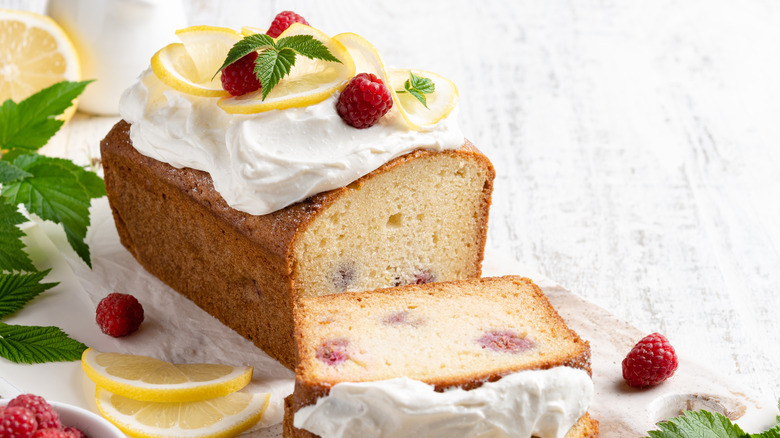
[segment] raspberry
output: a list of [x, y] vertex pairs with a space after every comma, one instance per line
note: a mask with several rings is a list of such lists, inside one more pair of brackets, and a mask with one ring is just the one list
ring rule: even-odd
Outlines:
[[498, 352], [515, 353], [519, 353], [533, 347], [533, 342], [520, 335], [510, 330], [492, 330], [482, 335], [477, 341], [483, 348], [487, 348]]
[[653, 333], [640, 340], [628, 354], [622, 363], [623, 376], [629, 385], [635, 387], [644, 387], [659, 384], [673, 375], [678, 366], [678, 360], [674, 349], [666, 337], [658, 333]]
[[61, 423], [58, 414], [44, 398], [33, 394], [21, 394], [8, 403], [8, 407], [23, 407], [30, 410], [35, 416], [37, 423], [37, 429], [55, 428], [60, 429]]
[[7, 406], [0, 415], [0, 438], [29, 438], [33, 437], [37, 429], [37, 424], [34, 412], [27, 408], [19, 406]]
[[276, 38], [289, 27], [292, 23], [301, 23], [306, 25], [310, 25], [303, 17], [291, 11], [283, 11], [276, 15], [271, 25], [266, 33], [269, 36]]
[[354, 77], [344, 89], [339, 97], [337, 108], [338, 114], [347, 124], [360, 129], [369, 127], [373, 125], [392, 108], [393, 102], [390, 91], [380, 78], [371, 73], [360, 73]]
[[251, 52], [223, 69], [221, 77], [222, 87], [232, 95], [237, 96], [242, 95], [257, 90], [261, 88], [261, 84], [254, 71], [255, 67], [255, 62], [258, 56], [258, 52]]
[[62, 429], [67, 435], [68, 438], [86, 438], [86, 436], [84, 432], [79, 429], [75, 427], [69, 426], [67, 426]]
[[346, 361], [349, 356], [348, 350], [349, 342], [347, 339], [333, 339], [323, 343], [318, 349], [316, 353], [316, 357], [330, 366], [334, 366]]
[[144, 313], [142, 305], [138, 302], [136, 298], [129, 294], [113, 293], [101, 300], [97, 307], [96, 316], [96, 320], [101, 329], [104, 333], [114, 337], [118, 337], [127, 335], [137, 330], [141, 324], [144, 318]]
[[45, 429], [40, 429], [34, 434], [33, 438], [71, 438], [71, 435], [61, 429], [55, 428], [49, 428]]

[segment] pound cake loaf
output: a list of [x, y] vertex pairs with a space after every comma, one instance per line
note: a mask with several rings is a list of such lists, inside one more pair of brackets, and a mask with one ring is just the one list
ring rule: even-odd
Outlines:
[[128, 123], [120, 120], [100, 144], [107, 194], [122, 244], [150, 272], [292, 369], [297, 362], [294, 335], [293, 309], [298, 298], [406, 284], [480, 277], [494, 170], [486, 157], [468, 142], [460, 149], [440, 151], [418, 150], [395, 159], [345, 187], [322, 193], [267, 215], [254, 215], [231, 208], [214, 188], [209, 173], [189, 168], [180, 169], [140, 154], [132, 145]]
[[284, 433], [285, 438], [388, 438], [417, 436], [450, 438], [483, 437], [598, 437], [598, 423], [586, 413], [593, 394], [589, 344], [568, 327], [539, 288], [526, 278], [511, 276], [398, 287], [391, 289], [306, 298], [301, 300], [295, 314], [300, 362], [297, 368], [295, 390], [286, 402]]

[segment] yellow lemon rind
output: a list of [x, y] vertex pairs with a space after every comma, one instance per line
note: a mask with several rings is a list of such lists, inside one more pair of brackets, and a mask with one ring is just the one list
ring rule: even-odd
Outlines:
[[172, 43], [164, 47], [154, 54], [150, 62], [153, 73], [164, 83], [175, 90], [188, 94], [203, 97], [220, 97], [229, 96], [229, 93], [223, 89], [209, 88], [195, 83], [184, 77], [173, 68], [166, 62], [166, 58], [172, 56], [171, 52], [182, 50], [186, 50], [182, 43]]

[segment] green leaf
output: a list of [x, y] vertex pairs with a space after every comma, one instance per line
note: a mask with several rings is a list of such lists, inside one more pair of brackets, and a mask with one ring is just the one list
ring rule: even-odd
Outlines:
[[404, 90], [397, 90], [397, 93], [403, 93], [407, 92], [413, 96], [427, 108], [428, 108], [426, 94], [431, 94], [435, 92], [435, 84], [431, 79], [415, 75], [414, 73], [410, 72], [410, 78], [404, 82]]
[[21, 309], [25, 304], [43, 292], [57, 285], [59, 283], [40, 283], [50, 270], [26, 274], [0, 274], [0, 318], [10, 315]]
[[71, 245], [80, 257], [91, 267], [91, 262], [88, 249], [84, 243], [89, 222], [89, 213], [90, 199], [105, 192], [96, 185], [99, 178], [86, 175], [87, 171], [67, 160], [37, 155], [23, 155], [14, 160], [14, 164], [34, 176], [24, 180], [4, 185], [2, 194], [14, 204], [23, 204], [29, 212], [37, 215], [43, 219], [62, 224]]
[[276, 44], [276, 48], [280, 50], [287, 48], [291, 49], [298, 54], [305, 56], [311, 59], [319, 59], [327, 61], [341, 63], [329, 50], [322, 42], [310, 35], [294, 35], [296, 36], [287, 37], [280, 39]]
[[682, 415], [673, 418], [665, 422], [658, 423], [659, 430], [649, 432], [650, 438], [687, 438], [691, 437], [710, 438], [747, 438], [748, 435], [726, 417], [721, 414], [702, 410], [700, 411], [686, 411]]
[[10, 163], [4, 161], [0, 161], [0, 184], [3, 184], [23, 179], [33, 175], [17, 167]]
[[780, 426], [776, 426], [762, 433], [758, 434], [752, 434], [751, 433], [750, 438], [780, 438]]
[[288, 74], [295, 62], [296, 54], [292, 49], [286, 48], [280, 51], [272, 50], [268, 50], [261, 52], [256, 61], [255, 71], [262, 87], [262, 99], [264, 100], [270, 92], [278, 83], [282, 78]]
[[237, 61], [253, 51], [258, 51], [276, 47], [274, 39], [268, 35], [262, 34], [254, 34], [245, 37], [236, 43], [234, 45], [229, 51], [224, 62], [212, 78], [213, 79], [218, 73], [231, 64]]
[[72, 339], [60, 329], [55, 327], [19, 326], [0, 323], [0, 356], [16, 363], [25, 363], [29, 364], [59, 361], [72, 361], [79, 360], [83, 351], [88, 347], [80, 342]]
[[22, 154], [27, 154], [36, 151], [47, 143], [50, 138], [59, 130], [63, 122], [54, 118], [63, 113], [83, 90], [90, 81], [72, 82], [63, 81], [55, 84], [34, 94], [17, 104], [10, 100], [6, 100], [0, 107], [0, 149], [7, 150], [1, 159], [9, 162]]
[[7, 202], [4, 198], [0, 198], [0, 271], [36, 271], [27, 254], [23, 250], [25, 244], [20, 240], [24, 235], [22, 230], [16, 225], [27, 222], [27, 218], [18, 211], [18, 207]]

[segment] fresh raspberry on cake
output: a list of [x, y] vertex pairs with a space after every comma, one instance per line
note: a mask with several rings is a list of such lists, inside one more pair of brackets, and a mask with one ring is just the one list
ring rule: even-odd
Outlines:
[[53, 408], [43, 397], [32, 394], [21, 394], [8, 403], [8, 408], [15, 407], [22, 407], [28, 409], [34, 414], [38, 429], [55, 428], [60, 428], [61, 424], [58, 413]]
[[142, 306], [134, 296], [128, 294], [112, 293], [101, 300], [97, 307], [96, 316], [96, 320], [101, 329], [104, 333], [114, 337], [121, 337], [135, 332], [140, 326], [144, 318], [144, 311]]
[[372, 126], [393, 107], [393, 102], [390, 90], [376, 75], [369, 73], [360, 73], [354, 77], [344, 89], [339, 97], [337, 108], [338, 113], [345, 122], [354, 127], [360, 129]]
[[283, 11], [276, 15], [266, 34], [274, 38], [276, 38], [289, 27], [292, 23], [300, 23], [306, 25], [310, 24], [301, 16], [291, 11]]
[[222, 87], [233, 96], [239, 96], [257, 90], [261, 88], [261, 84], [255, 73], [255, 62], [258, 56], [258, 52], [251, 52], [223, 69], [221, 77]]
[[678, 366], [678, 360], [674, 349], [664, 335], [657, 333], [653, 333], [640, 340], [628, 354], [622, 363], [623, 376], [629, 385], [635, 387], [645, 387], [659, 384], [673, 375]]
[[0, 414], [0, 438], [32, 438], [37, 430], [37, 422], [34, 413], [29, 409], [20, 406], [12, 407], [8, 406]]

